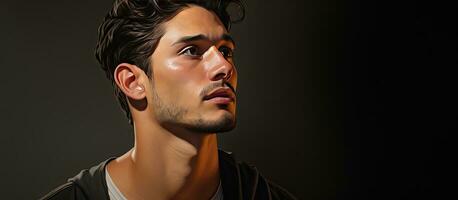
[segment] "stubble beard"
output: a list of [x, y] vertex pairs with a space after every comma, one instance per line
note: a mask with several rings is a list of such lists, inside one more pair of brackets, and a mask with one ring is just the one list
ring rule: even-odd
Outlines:
[[236, 122], [236, 118], [230, 112], [225, 112], [223, 116], [217, 120], [205, 120], [203, 116], [200, 113], [195, 119], [186, 119], [186, 115], [190, 112], [188, 109], [180, 106], [173, 103], [168, 103], [162, 100], [157, 93], [153, 85], [152, 91], [153, 95], [153, 107], [154, 113], [158, 122], [162, 124], [166, 124], [172, 126], [176, 126], [184, 128], [192, 132], [203, 133], [220, 133], [229, 131], [235, 128]]

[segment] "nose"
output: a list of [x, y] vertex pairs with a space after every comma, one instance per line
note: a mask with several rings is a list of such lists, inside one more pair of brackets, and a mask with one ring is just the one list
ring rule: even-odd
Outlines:
[[224, 81], [228, 81], [234, 76], [235, 70], [233, 64], [230, 63], [221, 53], [215, 46], [211, 46], [203, 55], [204, 66], [207, 70], [207, 75], [210, 80], [214, 81], [218, 81], [222, 79], [226, 80]]

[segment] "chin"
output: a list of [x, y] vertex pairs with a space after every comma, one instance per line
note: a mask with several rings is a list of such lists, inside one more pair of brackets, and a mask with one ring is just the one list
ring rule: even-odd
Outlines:
[[228, 112], [224, 112], [224, 113], [217, 117], [217, 119], [199, 119], [189, 125], [187, 128], [191, 130], [196, 132], [209, 133], [217, 133], [226, 132], [230, 131], [234, 129], [236, 125], [236, 119], [234, 114]]

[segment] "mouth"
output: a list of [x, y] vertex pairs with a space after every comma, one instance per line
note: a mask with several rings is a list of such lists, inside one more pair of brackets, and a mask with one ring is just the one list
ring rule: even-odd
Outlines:
[[217, 89], [212, 92], [204, 97], [203, 101], [219, 104], [228, 104], [235, 101], [236, 97], [235, 95], [230, 88], [220, 88], [218, 89]]

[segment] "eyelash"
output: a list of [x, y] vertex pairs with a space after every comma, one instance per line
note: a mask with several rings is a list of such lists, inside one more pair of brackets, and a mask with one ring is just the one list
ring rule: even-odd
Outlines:
[[[199, 51], [198, 47], [194, 45], [190, 45], [183, 48], [179, 53], [179, 55], [182, 55], [194, 57], [200, 57], [202, 53], [194, 53], [196, 54], [189, 53], [185, 53], [187, 52], [192, 49], [193, 49], [197, 52], [199, 52]], [[234, 53], [232, 49], [226, 46], [223, 46], [219, 48], [220, 53], [227, 59], [228, 58], [232, 58]], [[225, 50], [227, 51], [224, 51]]]
[[[225, 58], [232, 58], [234, 53], [234, 51], [230, 48], [226, 46], [223, 46], [219, 48], [219, 50], [223, 55]], [[225, 54], [222, 49], [228, 50], [227, 51]]]
[[189, 54], [185, 53], [192, 49], [196, 49], [195, 50], [197, 53], [198, 49], [195, 45], [189, 45], [191, 46], [187, 46], [180, 51], [179, 55], [184, 55], [194, 57], [198, 57], [201, 55], [199, 54], [195, 54], [197, 55], [191, 54]]

